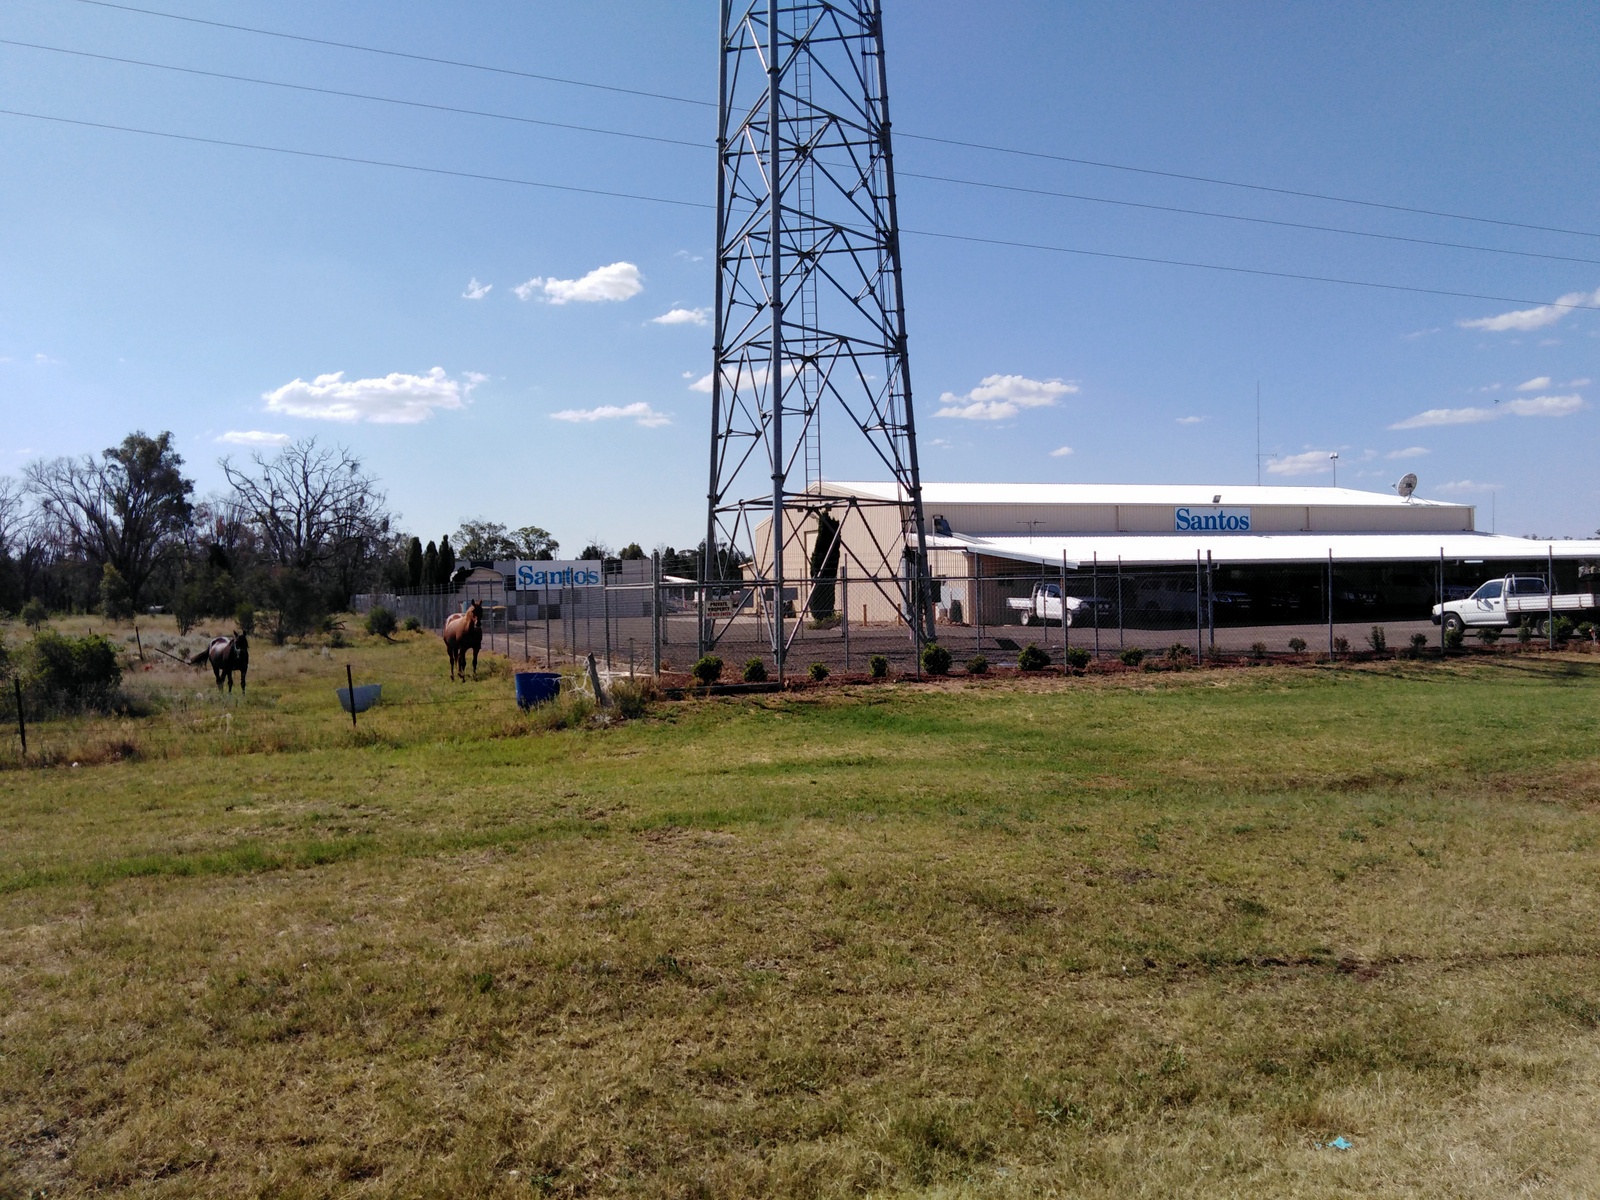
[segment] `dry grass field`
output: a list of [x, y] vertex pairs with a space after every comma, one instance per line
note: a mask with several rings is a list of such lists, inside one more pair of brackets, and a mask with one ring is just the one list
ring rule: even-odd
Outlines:
[[[503, 662], [478, 683], [450, 685], [437, 639], [413, 635], [331, 651], [256, 644], [248, 699], [217, 699], [209, 678], [172, 664], [128, 676], [144, 716], [53, 721], [31, 730], [28, 768], [0, 741], [0, 1196], [301, 1196], [1574, 1197], [1600, 1194], [1600, 657], [1530, 654], [1462, 664], [1429, 662], [843, 688], [654, 705], [644, 718], [601, 727], [517, 714]], [[347, 662], [385, 694], [354, 733], [333, 699]]]

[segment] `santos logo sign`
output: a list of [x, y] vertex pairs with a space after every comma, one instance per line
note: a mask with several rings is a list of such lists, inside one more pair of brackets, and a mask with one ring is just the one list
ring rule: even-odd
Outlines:
[[1251, 529], [1251, 510], [1247, 508], [1205, 507], [1178, 507], [1174, 513], [1174, 532], [1207, 532], [1248, 533]]
[[517, 590], [530, 590], [600, 586], [602, 582], [602, 563], [598, 561], [519, 561], [515, 573]]

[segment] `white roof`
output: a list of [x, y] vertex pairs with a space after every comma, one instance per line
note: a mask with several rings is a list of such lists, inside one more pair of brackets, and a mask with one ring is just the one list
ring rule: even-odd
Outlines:
[[[942, 505], [975, 504], [1056, 505], [1194, 505], [1251, 506], [1257, 505], [1328, 506], [1419, 506], [1464, 508], [1469, 506], [1415, 497], [1407, 502], [1392, 491], [1372, 492], [1346, 488], [1313, 486], [1039, 483], [922, 483], [924, 506], [930, 516]], [[857, 495], [878, 500], [907, 499], [904, 490], [889, 482], [823, 482], [823, 494]]]
[[1543, 541], [1477, 532], [1429, 533], [1119, 534], [1055, 536], [929, 537], [929, 548], [962, 549], [1017, 561], [1067, 565], [1085, 569], [1098, 558], [1099, 563], [1131, 565], [1191, 562], [1209, 551], [1215, 564], [1325, 562], [1331, 549], [1335, 561], [1437, 561], [1442, 552], [1446, 560], [1540, 560], [1551, 554], [1558, 559], [1600, 559], [1600, 539]]

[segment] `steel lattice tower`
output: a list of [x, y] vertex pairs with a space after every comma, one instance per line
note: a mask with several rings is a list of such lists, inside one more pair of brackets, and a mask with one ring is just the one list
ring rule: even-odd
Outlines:
[[[780, 676], [790, 636], [782, 599], [787, 577], [806, 592], [803, 535], [816, 512], [837, 507], [851, 576], [896, 588], [915, 641], [931, 640], [932, 614], [906, 336], [880, 1], [873, 0], [722, 0], [720, 24], [717, 253], [710, 479], [704, 578], [717, 581], [727, 574], [727, 550], [750, 565], [770, 627], [772, 650]], [[899, 489], [899, 538], [885, 538], [882, 520], [867, 521], [861, 500], [829, 499], [822, 491], [821, 426], [826, 411], [830, 430], [862, 439]], [[702, 652], [728, 628], [702, 614]], [[852, 519], [868, 527], [863, 537], [844, 537]]]

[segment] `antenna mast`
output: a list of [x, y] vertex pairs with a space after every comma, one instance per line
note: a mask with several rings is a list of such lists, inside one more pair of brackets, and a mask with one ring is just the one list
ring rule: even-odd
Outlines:
[[[852, 575], [896, 592], [916, 643], [932, 639], [932, 608], [907, 349], [880, 0], [721, 0], [716, 279], [710, 475], [703, 594], [718, 583], [754, 584], [780, 680], [791, 632], [786, 602], [799, 620], [812, 584], [806, 541], [822, 511], [843, 508], [839, 538]], [[884, 540], [882, 514], [859, 537], [844, 536], [851, 522], [868, 522], [866, 498], [829, 495], [822, 478], [820, 431], [824, 407], [839, 415], [828, 424], [895, 487], [879, 506], [896, 509], [900, 538]], [[700, 648], [707, 653], [729, 628], [702, 611]]]

